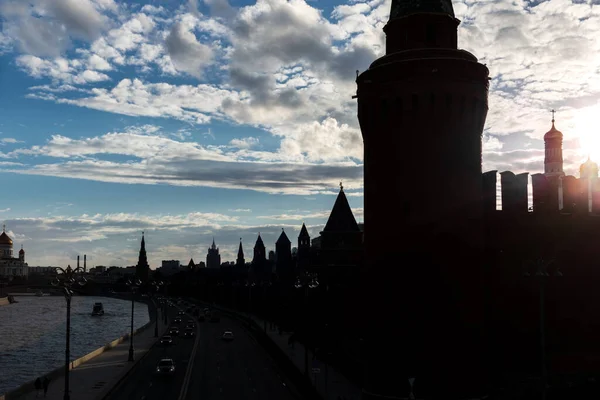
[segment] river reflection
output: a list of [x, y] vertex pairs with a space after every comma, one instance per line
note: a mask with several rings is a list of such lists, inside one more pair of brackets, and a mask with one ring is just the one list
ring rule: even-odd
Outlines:
[[[32, 296], [16, 296], [17, 303], [0, 307], [0, 395], [64, 364], [66, 317], [66, 302], [63, 296], [36, 297]], [[76, 359], [129, 332], [131, 313], [131, 302], [112, 298], [85, 296], [74, 296], [71, 305], [71, 359]], [[149, 321], [147, 304], [135, 302], [134, 327], [141, 327]], [[90, 316], [94, 302], [103, 302], [105, 315], [97, 318]]]

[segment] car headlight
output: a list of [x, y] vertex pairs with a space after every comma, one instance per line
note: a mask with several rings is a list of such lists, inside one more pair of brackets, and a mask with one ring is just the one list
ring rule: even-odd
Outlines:
[[172, 366], [171, 368], [170, 368], [171, 373], [172, 372], [176, 369]]
[[156, 372], [160, 372], [160, 368], [158, 366], [156, 369]]

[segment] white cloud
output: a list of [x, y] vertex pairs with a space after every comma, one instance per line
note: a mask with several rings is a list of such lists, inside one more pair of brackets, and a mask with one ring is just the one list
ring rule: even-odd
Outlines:
[[183, 23], [177, 22], [172, 28], [165, 42], [166, 47], [173, 64], [177, 70], [185, 72], [197, 78], [201, 78], [203, 68], [211, 63], [214, 57], [213, 50], [205, 44], [199, 42], [193, 33], [185, 27]]
[[232, 139], [229, 144], [232, 147], [242, 149], [249, 149], [258, 145], [259, 143], [259, 139], [254, 137], [248, 137], [246, 138], [236, 139]]

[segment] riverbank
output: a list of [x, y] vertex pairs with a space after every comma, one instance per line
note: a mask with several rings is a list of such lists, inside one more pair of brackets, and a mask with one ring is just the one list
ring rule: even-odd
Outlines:
[[[20, 385], [64, 365], [66, 314], [66, 300], [58, 296], [39, 297], [33, 296], [18, 297], [18, 302], [7, 307], [0, 307], [0, 317], [4, 338], [0, 342], [0, 393], [5, 393], [15, 389]], [[129, 333], [131, 321], [131, 301], [103, 297], [73, 296], [71, 306], [71, 360], [80, 358]], [[134, 328], [143, 326], [150, 320], [147, 303], [135, 301]], [[95, 302], [102, 302], [105, 310], [105, 316], [97, 317], [90, 315]]]

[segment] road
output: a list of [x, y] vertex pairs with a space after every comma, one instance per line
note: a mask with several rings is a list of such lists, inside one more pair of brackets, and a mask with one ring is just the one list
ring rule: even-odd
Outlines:
[[[125, 382], [110, 396], [110, 400], [152, 400], [171, 399], [178, 400], [195, 338], [184, 338], [182, 335], [178, 337], [174, 337], [175, 341], [174, 345], [167, 347], [163, 347], [158, 344], [153, 347], [132, 371]], [[155, 375], [155, 368], [159, 361], [163, 357], [172, 358], [175, 362], [176, 367], [174, 376], [169, 377], [160, 377]], [[169, 313], [169, 322], [174, 319], [179, 309], [175, 308], [170, 308]], [[173, 326], [178, 326], [183, 334], [183, 329], [187, 320], [191, 318], [190, 316], [182, 316], [182, 324]]]
[[[197, 353], [195, 358], [186, 400], [209, 399], [236, 400], [244, 399], [249, 400], [257, 399], [270, 400], [292, 400], [297, 399], [291, 392], [279, 375], [270, 358], [262, 348], [245, 332], [240, 323], [226, 317], [221, 317], [221, 323], [202, 322], [202, 334]], [[231, 329], [236, 337], [232, 342], [225, 342], [221, 340], [221, 335], [224, 329]]]
[[[222, 316], [220, 323], [197, 322], [197, 348], [194, 358], [190, 360], [196, 338], [178, 337], [174, 345], [166, 348], [159, 345], [153, 347], [120, 387], [110, 396], [109, 400], [208, 400], [212, 399], [219, 400], [261, 399], [266, 400], [293, 400], [297, 399], [288, 388], [287, 384], [281, 379], [272, 361], [263, 349], [248, 335], [239, 322]], [[175, 374], [171, 377], [156, 377], [154, 371], [159, 360], [165, 356], [173, 358], [176, 365]], [[192, 361], [186, 396], [180, 399], [187, 368]], [[221, 341], [221, 334], [226, 329], [231, 329], [236, 337], [232, 342]], [[170, 321], [179, 310], [172, 307], [169, 313]], [[184, 328], [186, 321], [191, 317], [185, 315], [180, 329]]]

